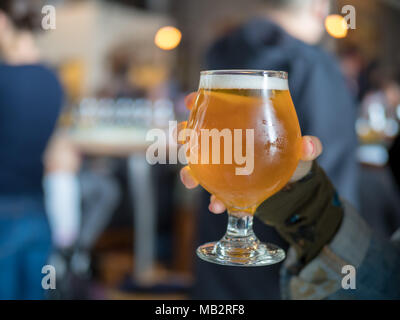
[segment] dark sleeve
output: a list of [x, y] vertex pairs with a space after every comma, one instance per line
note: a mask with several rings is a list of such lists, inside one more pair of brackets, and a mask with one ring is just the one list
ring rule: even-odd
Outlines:
[[356, 156], [357, 140], [355, 129], [356, 109], [352, 98], [346, 86], [343, 78], [334, 61], [327, 57], [309, 62], [309, 67], [301, 66], [296, 67], [303, 72], [293, 72], [293, 78], [290, 85], [294, 88], [293, 96], [303, 135], [313, 135], [319, 137], [325, 150], [318, 161], [328, 175], [341, 196], [349, 201], [358, 208], [359, 204], [357, 188], [358, 177]]
[[[330, 243], [325, 246], [318, 256], [309, 263], [299, 272], [293, 272], [293, 265], [296, 260], [295, 252], [290, 248], [287, 258], [281, 271], [281, 291], [284, 299], [318, 300], [323, 299], [343, 300], [354, 299], [400, 299], [400, 275], [398, 271], [400, 266], [400, 253], [398, 245], [395, 241], [388, 241], [378, 237], [351, 205], [344, 201], [344, 216], [343, 221], [337, 233]], [[352, 282], [348, 279], [349, 267], [354, 270]], [[354, 287], [347, 288], [352, 283]]]
[[[30, 117], [35, 120], [36, 125], [38, 126], [37, 131], [37, 136], [41, 138], [41, 144], [46, 145], [56, 126], [58, 118], [62, 109], [64, 101], [64, 94], [62, 86], [57, 75], [53, 70], [46, 66], [40, 65], [35, 69], [35, 72], [31, 72], [30, 76], [32, 84], [32, 92], [29, 93], [32, 95], [32, 105], [38, 106], [33, 113], [30, 109]], [[28, 90], [23, 91], [27, 92]]]

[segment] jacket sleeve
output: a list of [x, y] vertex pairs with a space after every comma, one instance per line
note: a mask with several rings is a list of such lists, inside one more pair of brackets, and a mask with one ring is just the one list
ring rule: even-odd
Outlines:
[[351, 205], [347, 202], [343, 201], [345, 209], [344, 217], [341, 227], [332, 241], [324, 247], [320, 254], [298, 273], [294, 273], [292, 266], [296, 264], [296, 257], [293, 249], [289, 250], [287, 259], [281, 271], [281, 289], [284, 299], [400, 299], [400, 248], [397, 241], [386, 241], [377, 237]]

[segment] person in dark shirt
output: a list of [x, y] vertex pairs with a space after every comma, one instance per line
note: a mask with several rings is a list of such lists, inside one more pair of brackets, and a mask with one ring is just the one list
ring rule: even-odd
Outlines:
[[[321, 0], [264, 0], [266, 7], [265, 16], [253, 19], [216, 42], [207, 53], [205, 69], [247, 69], [280, 70], [288, 72], [290, 90], [296, 109], [303, 135], [318, 136], [326, 149], [319, 161], [340, 194], [358, 208], [358, 169], [355, 154], [357, 140], [354, 128], [356, 107], [337, 63], [333, 57], [314, 45], [319, 41], [323, 34], [324, 19], [329, 11], [329, 1]], [[205, 262], [196, 259], [196, 280], [192, 298], [205, 299], [280, 299], [279, 276], [281, 265], [274, 265], [262, 268], [251, 268], [223, 267]], [[208, 214], [208, 194], [203, 192], [204, 197], [198, 219], [198, 245], [222, 238], [226, 226], [226, 215], [216, 217]], [[273, 228], [266, 227], [256, 219], [254, 228], [261, 241], [275, 243], [286, 250], [288, 246]]]
[[61, 86], [56, 76], [50, 69], [38, 62], [39, 54], [34, 43], [31, 31], [35, 23], [31, 13], [32, 1], [9, 1], [1, 0], [0, 5], [0, 162], [0, 299], [39, 299], [43, 297], [42, 278], [42, 269], [46, 264], [51, 247], [51, 237], [44, 208], [42, 184], [43, 168], [42, 157], [48, 141], [53, 131], [62, 105], [63, 95]]

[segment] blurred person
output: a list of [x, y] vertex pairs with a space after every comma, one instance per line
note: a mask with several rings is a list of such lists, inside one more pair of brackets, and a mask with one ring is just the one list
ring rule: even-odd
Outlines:
[[368, 93], [375, 91], [381, 88], [383, 81], [383, 76], [387, 71], [379, 59], [372, 59], [369, 63], [367, 63], [365, 67], [361, 72], [360, 79], [360, 83], [359, 101], [362, 101]]
[[388, 81], [384, 84], [383, 89], [386, 98], [388, 117], [391, 117], [389, 118], [400, 120], [400, 117], [398, 116], [400, 103], [400, 81], [393, 78]]
[[[395, 81], [391, 81], [389, 85], [385, 89], [387, 99], [388, 103], [391, 107], [391, 111], [390, 113], [393, 117], [397, 119], [398, 124], [400, 125], [400, 76], [399, 76], [393, 80]], [[398, 132], [396, 137], [390, 149], [389, 156], [389, 160], [390, 166], [392, 170], [398, 185], [400, 188], [400, 132]]]
[[43, 169], [42, 158], [46, 145], [52, 133], [63, 102], [63, 90], [54, 72], [40, 62], [40, 55], [34, 41], [32, 32], [35, 26], [40, 25], [35, 17], [35, 13], [41, 13], [35, 1], [9, 0], [1, 0], [0, 5], [0, 141], [2, 147], [0, 151], [0, 299], [42, 299], [44, 292], [42, 285], [42, 267], [47, 264], [47, 259], [51, 249], [51, 236], [44, 208], [42, 184]]
[[[219, 40], [211, 47], [206, 56], [206, 69], [243, 69], [280, 70], [288, 72], [290, 90], [303, 134], [318, 136], [326, 147], [325, 153], [321, 156], [320, 163], [341, 195], [357, 207], [359, 206], [357, 181], [358, 169], [355, 155], [357, 140], [354, 128], [356, 108], [338, 64], [334, 58], [316, 46], [324, 34], [324, 20], [330, 9], [329, 0], [264, 0], [263, 14], [259, 18], [255, 18]], [[231, 267], [222, 267], [196, 260], [196, 279], [193, 294], [193, 298], [208, 299], [280, 299], [279, 276], [280, 265], [273, 265], [267, 269], [261, 268], [247, 269]], [[224, 217], [212, 217], [203, 213], [207, 208], [206, 201], [202, 201], [198, 223], [198, 244], [220, 237], [226, 223]], [[267, 228], [256, 219], [254, 229], [263, 241], [274, 243], [285, 249], [288, 244], [271, 228]], [[269, 284], [267, 288], [262, 283]]]
[[375, 84], [367, 91], [361, 103], [361, 116], [368, 119], [369, 115], [371, 106], [376, 105], [380, 105], [384, 114], [386, 119], [390, 119], [397, 120], [397, 109], [400, 104], [400, 86], [399, 82], [396, 77], [392, 76], [390, 70], [381, 69], [376, 71], [376, 74], [374, 75], [375, 81], [374, 79]]
[[136, 68], [135, 58], [127, 47], [121, 45], [112, 49], [106, 60], [109, 73], [109, 78], [105, 85], [98, 91], [98, 96], [102, 97], [121, 98], [141, 98], [145, 96], [145, 92], [144, 88], [139, 88], [130, 78], [132, 73]]
[[[394, 233], [391, 241], [383, 240], [367, 224], [348, 201], [340, 197], [322, 169], [315, 160], [322, 153], [322, 144], [318, 138], [311, 136], [303, 136], [302, 156], [289, 185], [265, 201], [257, 210], [255, 214], [264, 224], [274, 227], [282, 237], [288, 241], [291, 246], [281, 271], [281, 292], [284, 299], [309, 300], [324, 299], [332, 300], [341, 299], [400, 299], [400, 276], [398, 271], [400, 267], [400, 228]], [[193, 189], [198, 185], [188, 166], [181, 170], [181, 180], [188, 189]], [[226, 208], [222, 202], [212, 195], [209, 201], [209, 210], [217, 215], [225, 212]], [[259, 279], [259, 286], [269, 291], [269, 283]], [[352, 266], [355, 270], [354, 277], [343, 278], [349, 274]], [[269, 266], [264, 268], [257, 267], [265, 272]], [[213, 281], [211, 278], [203, 281]], [[232, 282], [237, 280], [232, 278]]]
[[395, 138], [399, 131], [399, 124], [396, 118], [396, 111], [400, 101], [400, 87], [390, 69], [383, 68], [381, 64], [377, 63], [371, 70], [371, 85], [361, 101], [359, 116], [357, 123], [357, 131], [364, 149], [360, 154], [361, 169], [360, 180], [361, 212], [368, 223], [375, 226], [375, 231], [383, 237], [389, 238], [400, 225], [400, 190], [396, 180], [396, 174], [398, 174], [398, 162], [396, 156], [396, 145]]
[[44, 185], [46, 210], [48, 215], [52, 233], [53, 243], [56, 248], [69, 248], [73, 246], [79, 234], [81, 215], [80, 201], [81, 202], [78, 174], [81, 164], [81, 159], [79, 153], [71, 142], [65, 137], [61, 135], [54, 135], [47, 147], [44, 156], [45, 174], [43, 184]]
[[45, 151], [43, 159], [45, 171], [43, 180], [44, 198], [45, 207], [49, 222], [53, 247], [49, 262], [57, 271], [56, 275], [57, 289], [52, 291], [48, 298], [71, 298], [70, 294], [72, 290], [69, 283], [71, 281], [70, 272], [70, 261], [74, 245], [75, 245], [78, 238], [81, 225], [81, 197], [78, 173], [81, 163], [81, 159], [79, 154], [70, 141], [65, 137], [56, 133], [51, 139]]
[[101, 159], [93, 161], [83, 161], [80, 152], [68, 138], [62, 134], [55, 134], [51, 140], [46, 150], [44, 159], [45, 167], [44, 187], [45, 193], [45, 204], [50, 223], [54, 248], [50, 263], [57, 268], [57, 292], [52, 297], [65, 299], [78, 298], [88, 299], [89, 295], [89, 287], [87, 281], [90, 280], [91, 252], [96, 241], [111, 219], [120, 197], [120, 188], [109, 173], [110, 169], [109, 163]]
[[354, 46], [350, 46], [344, 50], [340, 54], [340, 62], [341, 70], [345, 77], [349, 88], [355, 98], [360, 101], [364, 93], [365, 87], [365, 75], [364, 60], [362, 55], [358, 47]]
[[398, 187], [400, 188], [400, 138], [400, 134], [398, 134], [391, 147], [389, 151], [389, 163]]

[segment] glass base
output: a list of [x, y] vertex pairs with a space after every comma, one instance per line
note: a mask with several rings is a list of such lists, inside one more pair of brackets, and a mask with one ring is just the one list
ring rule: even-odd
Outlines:
[[237, 241], [233, 242], [222, 239], [221, 241], [207, 243], [197, 248], [196, 252], [198, 257], [208, 262], [224, 265], [233, 266], [241, 266], [246, 267], [271, 265], [280, 262], [285, 259], [285, 254], [284, 250], [275, 245], [267, 243], [262, 243], [258, 240], [252, 239], [254, 241]]

